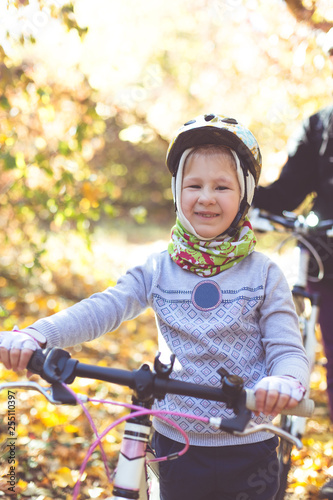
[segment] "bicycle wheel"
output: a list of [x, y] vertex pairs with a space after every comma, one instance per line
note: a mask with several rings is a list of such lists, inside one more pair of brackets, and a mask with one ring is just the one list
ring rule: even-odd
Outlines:
[[294, 303], [295, 305], [298, 318], [299, 326], [302, 337], [304, 347], [309, 361], [310, 371], [312, 371], [315, 363], [316, 349], [317, 342], [316, 329], [317, 322], [319, 311], [319, 294], [313, 294], [299, 288], [294, 287], [292, 291]]
[[[285, 496], [286, 491], [288, 484], [288, 477], [291, 466], [291, 453], [293, 445], [284, 439], [280, 439], [280, 442], [278, 450], [279, 470], [279, 488], [274, 499], [275, 500], [283, 500]], [[281, 416], [280, 427], [288, 432], [291, 430], [291, 425], [292, 421], [290, 416]]]

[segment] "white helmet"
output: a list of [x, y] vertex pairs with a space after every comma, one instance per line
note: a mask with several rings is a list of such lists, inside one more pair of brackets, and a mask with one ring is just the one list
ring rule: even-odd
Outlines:
[[244, 219], [252, 202], [255, 188], [258, 184], [262, 163], [261, 155], [259, 146], [254, 136], [247, 127], [239, 123], [236, 119], [212, 113], [199, 116], [189, 121], [178, 130], [171, 141], [167, 152], [166, 163], [168, 168], [173, 176], [173, 192], [176, 192], [177, 173], [180, 165], [181, 160], [184, 160], [183, 153], [191, 148], [207, 144], [213, 144], [225, 146], [231, 149], [238, 165], [240, 186], [244, 186], [242, 198], [240, 204], [239, 211], [231, 225], [226, 232], [232, 236]]

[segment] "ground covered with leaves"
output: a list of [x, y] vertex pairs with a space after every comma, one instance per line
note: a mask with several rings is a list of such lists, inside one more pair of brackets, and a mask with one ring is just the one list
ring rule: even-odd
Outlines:
[[[15, 437], [15, 463], [16, 483], [12, 497], [19, 499], [28, 498], [35, 500], [68, 500], [72, 498], [72, 491], [79, 474], [80, 467], [93, 440], [93, 433], [85, 415], [79, 406], [55, 406], [48, 402], [37, 392], [15, 389], [16, 436], [9, 435], [8, 418], [8, 390], [1, 392], [0, 413], [3, 417], [0, 424], [1, 439], [0, 480], [0, 497], [10, 498], [8, 478], [10, 471], [10, 443]], [[108, 335], [89, 344], [85, 344], [79, 349], [71, 349], [72, 355], [86, 363], [129, 369], [138, 368], [142, 362], [153, 361], [156, 350], [156, 333], [154, 319], [149, 311], [138, 320], [125, 323], [116, 333]], [[108, 482], [99, 450], [95, 450], [84, 473], [80, 499], [98, 498], [103, 499], [111, 497], [112, 487]], [[124, 388], [102, 382], [78, 379], [71, 386], [75, 391], [100, 399], [130, 402], [130, 392]], [[122, 408], [99, 404], [87, 404], [98, 430], [102, 431], [113, 421], [128, 412]], [[103, 444], [109, 460], [109, 466], [113, 470], [119, 450], [123, 428], [121, 424], [105, 438]], [[21, 378], [2, 368], [0, 374], [1, 379], [15, 381]]]
[[[8, 391], [2, 391], [0, 404], [2, 419], [0, 426], [1, 434], [0, 497], [9, 498], [40, 500], [70, 500], [76, 480], [78, 479], [80, 467], [93, 440], [93, 434], [86, 417], [80, 407], [66, 406], [56, 407], [47, 402], [39, 393], [17, 389], [15, 393], [15, 415], [17, 424], [15, 438], [15, 468], [16, 478], [15, 491], [12, 496], [8, 490], [8, 475], [10, 471], [8, 442], [13, 439], [8, 433]], [[316, 402], [316, 410], [313, 418], [308, 420], [303, 450], [293, 450], [293, 462], [287, 499], [315, 499], [319, 489], [333, 471], [333, 444], [332, 427], [327, 414], [323, 360], [321, 356], [312, 378], [312, 396]], [[156, 351], [154, 318], [149, 311], [137, 320], [125, 323], [118, 331], [88, 344], [84, 344], [80, 349], [71, 349], [72, 355], [87, 363], [132, 369], [137, 368], [143, 361], [152, 361]], [[95, 498], [104, 499], [112, 497], [112, 487], [108, 482], [99, 450], [97, 448], [89, 461], [83, 476], [84, 480], [81, 485], [81, 500]], [[99, 399], [112, 399], [118, 401], [130, 401], [130, 391], [114, 385], [82, 379], [74, 382], [71, 387], [77, 391]], [[105, 428], [115, 419], [127, 412], [121, 408], [100, 404], [88, 404], [99, 432]], [[113, 469], [119, 450], [123, 427], [121, 424], [104, 439], [104, 447], [108, 456], [110, 468]], [[20, 378], [2, 368], [1, 380]]]

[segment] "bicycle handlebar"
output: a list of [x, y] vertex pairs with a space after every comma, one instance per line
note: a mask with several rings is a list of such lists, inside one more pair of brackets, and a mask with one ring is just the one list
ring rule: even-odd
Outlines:
[[[310, 399], [303, 399], [293, 408], [282, 410], [281, 415], [294, 415], [304, 417], [311, 417], [314, 411], [314, 401]], [[246, 392], [246, 407], [252, 411], [256, 411], [256, 404], [255, 395], [254, 391], [247, 389]]]
[[308, 254], [313, 256], [318, 266], [318, 275], [315, 277], [307, 275], [308, 269], [307, 270], [308, 263], [303, 261], [302, 265], [306, 264], [306, 268], [300, 267], [297, 286], [304, 288], [307, 280], [314, 281], [322, 281], [325, 271], [323, 261], [319, 253], [314, 245], [314, 240], [318, 237], [322, 236], [332, 238], [333, 236], [333, 219], [319, 220], [316, 214], [312, 212], [306, 217], [301, 215], [297, 216], [294, 212], [284, 212], [280, 215], [275, 214], [254, 208], [251, 215], [251, 222], [253, 229], [259, 232], [265, 232], [272, 231], [281, 232], [276, 224], [281, 226], [285, 229], [290, 232], [290, 236], [280, 243], [279, 248], [281, 249], [283, 245], [291, 239], [289, 238], [295, 238], [301, 244], [301, 248], [306, 250]]
[[[253, 209], [253, 213], [254, 229], [257, 220], [264, 219], [271, 222], [281, 225], [287, 229], [293, 230], [295, 233], [305, 235], [312, 233], [316, 234], [321, 232], [325, 233], [329, 236], [333, 236], [333, 219], [321, 220], [317, 220], [317, 224], [313, 225], [309, 223], [308, 219], [303, 216], [298, 216], [292, 212], [284, 212], [280, 215], [269, 212], [263, 211], [259, 209]], [[260, 230], [260, 226], [258, 229]]]
[[[221, 388], [199, 385], [169, 378], [173, 366], [167, 367], [155, 361], [155, 371], [151, 371], [150, 367], [146, 364], [142, 365], [140, 369], [132, 371], [103, 367], [82, 363], [71, 358], [69, 353], [61, 349], [52, 349], [44, 351], [40, 350], [35, 351], [28, 365], [29, 370], [36, 373], [49, 382], [54, 385], [54, 399], [67, 395], [64, 403], [75, 402], [69, 400], [67, 390], [64, 394], [61, 390], [59, 382], [72, 383], [75, 377], [89, 378], [127, 386], [134, 391], [138, 399], [149, 402], [152, 398], [163, 399], [167, 393], [199, 398], [226, 403], [229, 408], [239, 411], [243, 404], [248, 410], [256, 411], [254, 391], [243, 388], [243, 379], [237, 376], [229, 374], [223, 370], [218, 371], [221, 377], [222, 384]], [[302, 401], [294, 408], [285, 410], [281, 413], [308, 417], [314, 412], [314, 402], [308, 399]]]
[[[164, 394], [168, 393], [210, 400], [220, 402], [227, 402], [220, 388], [208, 386], [203, 386], [191, 383], [173, 379], [166, 379], [154, 377], [154, 394]], [[115, 383], [119, 385], [127, 386], [134, 390], [136, 389], [135, 378], [135, 372], [117, 369], [113, 369], [78, 363], [76, 373], [77, 377], [92, 378], [109, 382]], [[280, 413], [284, 414], [295, 415], [299, 416], [310, 417], [314, 410], [314, 401], [307, 399], [302, 401], [294, 408], [285, 410]], [[253, 390], [245, 389], [246, 395], [246, 407], [252, 411], [256, 411], [255, 395]], [[142, 365], [144, 370], [150, 370], [149, 365]]]

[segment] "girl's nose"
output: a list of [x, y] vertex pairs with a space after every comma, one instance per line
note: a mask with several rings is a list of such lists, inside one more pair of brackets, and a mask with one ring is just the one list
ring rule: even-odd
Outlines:
[[216, 202], [215, 193], [216, 192], [208, 188], [206, 188], [201, 190], [199, 198], [199, 202], [206, 205], [213, 204], [217, 203]]

